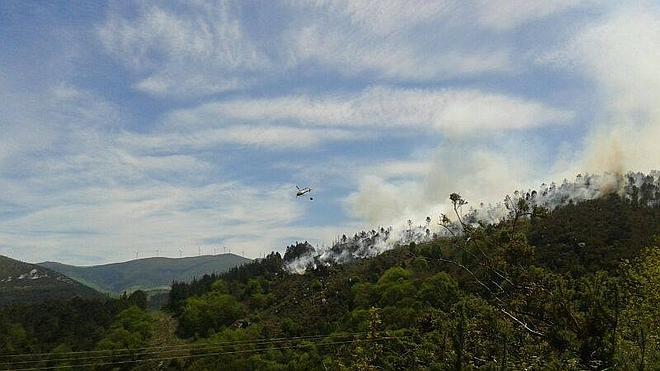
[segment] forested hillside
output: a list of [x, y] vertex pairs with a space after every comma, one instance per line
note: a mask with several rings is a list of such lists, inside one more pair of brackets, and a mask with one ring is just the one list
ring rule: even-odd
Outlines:
[[[274, 253], [221, 274], [205, 275], [191, 282], [175, 282], [165, 312], [175, 318], [145, 312], [143, 294], [99, 304], [70, 303], [72, 309], [56, 310], [51, 307], [4, 310], [5, 337], [0, 343], [11, 354], [40, 351], [51, 353], [40, 357], [0, 355], [0, 370], [68, 364], [99, 368], [142, 369], [164, 368], [177, 369], [361, 369], [656, 369], [660, 367], [660, 237], [660, 206], [644, 204], [613, 194], [579, 203], [569, 202], [553, 210], [518, 202], [509, 217], [496, 224], [472, 224], [458, 214], [443, 216], [438, 222], [449, 231], [421, 243], [405, 243], [374, 257], [353, 259], [348, 264], [325, 262], [296, 275], [285, 268], [314, 249], [307, 242], [289, 246], [284, 256]], [[58, 323], [76, 322], [56, 340], [43, 337], [45, 327], [58, 334]], [[90, 341], [72, 342], [84, 331], [94, 334]], [[465, 201], [456, 193], [450, 198], [457, 206]], [[29, 316], [30, 310], [54, 314]], [[75, 314], [66, 318], [58, 314], [68, 311]]]
[[[179, 320], [178, 334], [201, 345], [218, 345], [239, 340], [253, 343], [266, 338], [295, 338], [324, 335], [320, 337], [275, 344], [225, 347], [226, 351], [252, 350], [247, 357], [209, 357], [184, 363], [192, 369], [228, 366], [238, 369], [279, 367], [339, 369], [343, 367], [401, 369], [427, 368], [450, 369], [478, 367], [519, 369], [549, 367], [557, 369], [655, 368], [660, 366], [658, 343], [660, 240], [660, 208], [642, 206], [613, 195], [562, 207], [550, 212], [536, 208], [528, 217], [475, 228], [463, 224], [464, 234], [420, 244], [412, 243], [351, 264], [322, 266], [299, 276], [282, 271], [285, 261], [278, 253], [220, 276], [210, 276], [191, 284], [174, 284], [170, 309]], [[304, 244], [288, 247], [287, 260], [310, 249]]]
[[4, 256], [0, 256], [0, 306], [11, 304], [26, 303], [35, 303], [55, 299], [68, 299], [76, 297], [91, 298], [103, 298], [102, 294], [62, 274], [40, 266], [12, 259]]
[[[0, 369], [40, 369], [46, 367], [64, 366], [71, 363], [72, 357], [76, 357], [79, 363], [87, 363], [79, 359], [103, 359], [105, 350], [138, 346], [151, 337], [156, 319], [145, 311], [147, 302], [145, 292], [137, 291], [128, 297], [124, 295], [117, 299], [84, 299], [77, 297], [67, 300], [51, 300], [35, 304], [17, 304], [0, 308]], [[58, 360], [48, 361], [54, 358]]]

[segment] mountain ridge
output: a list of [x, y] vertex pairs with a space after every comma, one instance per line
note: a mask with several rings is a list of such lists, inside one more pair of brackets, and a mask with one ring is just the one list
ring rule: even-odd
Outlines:
[[180, 258], [154, 257], [131, 260], [130, 261], [89, 266], [78, 266], [49, 261], [36, 264], [48, 268], [66, 275], [99, 291], [114, 294], [120, 294], [125, 291], [163, 289], [168, 288], [173, 281], [189, 281], [204, 274], [221, 273], [235, 267], [251, 261], [252, 260], [230, 253], [225, 254], [207, 255]]
[[102, 298], [103, 294], [86, 285], [75, 280], [60, 272], [38, 265], [21, 261], [0, 255], [0, 305], [34, 303], [54, 299], [69, 299], [74, 297], [89, 298]]

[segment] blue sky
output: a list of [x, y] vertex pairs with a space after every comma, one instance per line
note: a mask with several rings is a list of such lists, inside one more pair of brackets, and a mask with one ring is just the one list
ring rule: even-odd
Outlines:
[[[655, 2], [587, 1], [330, 1], [195, 1], [168, 2], [0, 1], [0, 254], [34, 262], [52, 260], [75, 264], [96, 264], [156, 255], [177, 256], [228, 249], [254, 258], [299, 239], [328, 244], [335, 236], [372, 226], [390, 225], [441, 213], [449, 193], [458, 191], [471, 201], [497, 202], [514, 189], [572, 177], [581, 172], [658, 169], [660, 153], [654, 140], [660, 136], [660, 9]], [[295, 184], [314, 187], [314, 201], [295, 198]]]

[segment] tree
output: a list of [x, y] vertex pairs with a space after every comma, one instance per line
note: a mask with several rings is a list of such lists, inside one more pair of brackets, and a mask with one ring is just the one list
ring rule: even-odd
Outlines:
[[457, 282], [445, 272], [440, 272], [426, 280], [422, 283], [418, 292], [418, 298], [431, 306], [447, 310], [458, 300], [460, 293]]
[[152, 317], [146, 312], [136, 306], [131, 307], [119, 313], [112, 326], [109, 334], [98, 343], [97, 348], [101, 350], [124, 349], [124, 348], [135, 349], [140, 348], [145, 346], [153, 331], [154, 321]]
[[315, 251], [314, 247], [306, 241], [303, 243], [298, 243], [288, 246], [285, 253], [283, 258], [285, 262], [289, 262], [297, 259], [305, 255], [312, 255]]
[[136, 290], [129, 296], [127, 300], [129, 304], [130, 305], [134, 305], [143, 310], [146, 310], [148, 301], [147, 299], [147, 295], [144, 291], [140, 290]]
[[187, 299], [180, 320], [180, 326], [183, 331], [183, 335], [188, 336], [196, 335], [205, 337], [230, 325], [243, 316], [246, 308], [231, 295], [212, 292], [202, 297], [194, 297]]
[[628, 290], [632, 293], [630, 303], [621, 315], [622, 328], [620, 332], [621, 349], [616, 358], [624, 367], [636, 368], [640, 370], [651, 369], [658, 369], [660, 365], [660, 308], [658, 304], [660, 300], [660, 238], [656, 237], [653, 247], [645, 249], [640, 257], [629, 266], [626, 277], [628, 284]]

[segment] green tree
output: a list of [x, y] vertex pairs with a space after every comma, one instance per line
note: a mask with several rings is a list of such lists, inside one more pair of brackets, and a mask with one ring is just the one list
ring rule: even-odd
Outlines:
[[202, 297], [194, 297], [187, 299], [180, 319], [180, 325], [184, 335], [189, 336], [195, 335], [204, 337], [221, 329], [226, 326], [230, 325], [235, 321], [243, 316], [246, 308], [231, 295], [212, 292]]
[[447, 310], [459, 299], [459, 290], [457, 282], [448, 274], [444, 272], [440, 272], [424, 281], [420, 286], [418, 293], [418, 299], [432, 306], [446, 310]]
[[416, 290], [414, 285], [411, 279], [412, 275], [410, 271], [400, 267], [393, 267], [384, 272], [377, 284], [377, 291], [380, 296], [380, 304], [384, 306], [396, 304], [396, 303], [405, 298], [414, 297]]
[[140, 290], [136, 290], [129, 296], [127, 300], [129, 304], [130, 305], [134, 305], [141, 309], [146, 310], [148, 301], [147, 299], [147, 295], [144, 291]]
[[630, 303], [621, 316], [622, 328], [620, 334], [621, 340], [620, 351], [616, 359], [625, 367], [636, 368], [640, 370], [660, 368], [660, 238], [656, 237], [654, 246], [644, 250], [641, 257], [628, 267], [627, 277], [631, 294]]
[[217, 279], [219, 280], [214, 281], [212, 285], [211, 286], [211, 290], [218, 293], [225, 294], [229, 294], [229, 287], [226, 281], [221, 279]]
[[154, 321], [150, 314], [136, 306], [131, 307], [119, 313], [114, 322], [108, 335], [101, 340], [97, 345], [97, 349], [106, 350], [130, 348], [134, 349], [144, 347], [151, 336], [153, 331]]

